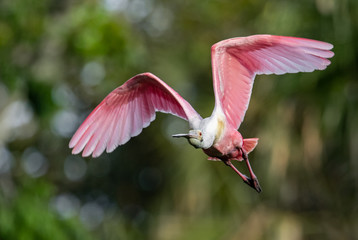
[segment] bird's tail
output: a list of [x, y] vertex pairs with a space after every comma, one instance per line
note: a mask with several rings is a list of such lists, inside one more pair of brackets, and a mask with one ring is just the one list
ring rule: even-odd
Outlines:
[[249, 138], [247, 139], [243, 139], [243, 147], [242, 147], [244, 151], [248, 154], [255, 148], [258, 143], [259, 138]]
[[[252, 151], [253, 151], [257, 144], [258, 144], [258, 140], [260, 139], [256, 138], [249, 138], [247, 139], [243, 139], [243, 144], [242, 148], [245, 153], [248, 154]], [[244, 160], [243, 156], [240, 154], [241, 155], [237, 158], [232, 160], [236, 160], [240, 161]]]

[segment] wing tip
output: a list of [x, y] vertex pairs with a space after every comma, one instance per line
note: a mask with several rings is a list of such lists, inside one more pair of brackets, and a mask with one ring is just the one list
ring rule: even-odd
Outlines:
[[[76, 155], [81, 153], [82, 152], [81, 156], [84, 157], [88, 157], [92, 155], [92, 158], [96, 158], [103, 154], [103, 152], [106, 150], [104, 149], [100, 151], [98, 150], [87, 150], [83, 148], [85, 147], [79, 148], [75, 148], [78, 146], [74, 145], [76, 146], [69, 147], [72, 148], [71, 154]], [[114, 150], [114, 149], [110, 151], [107, 150], [107, 152], [110, 152]]]
[[68, 145], [70, 149], [71, 147], [71, 149], [74, 148], [76, 146], [80, 138], [77, 133], [79, 130], [77, 130], [70, 140]]
[[74, 148], [75, 144], [73, 140], [73, 138], [72, 138], [69, 143], [68, 146], [70, 149]]
[[92, 154], [92, 158], [96, 158], [100, 156], [103, 152], [102, 150], [99, 154], [99, 152], [97, 153], [98, 152], [93, 152]]
[[70, 148], [73, 148], [71, 152], [73, 155], [79, 154], [82, 150], [83, 149], [76, 149], [76, 146], [74, 146]]

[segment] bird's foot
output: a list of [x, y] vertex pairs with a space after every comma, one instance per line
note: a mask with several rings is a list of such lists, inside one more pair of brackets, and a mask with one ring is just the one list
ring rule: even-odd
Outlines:
[[261, 192], [261, 188], [257, 179], [255, 175], [251, 175], [254, 176], [250, 178], [243, 174], [235, 168], [235, 167], [231, 162], [230, 160], [226, 160], [228, 161], [223, 161], [226, 165], [230, 167], [242, 178], [244, 182], [253, 188], [259, 193]]
[[261, 188], [259, 182], [257, 178], [253, 178], [253, 179], [248, 177], [245, 179], [243, 179], [245, 183], [249, 185], [249, 186], [253, 188], [259, 193], [263, 190]]
[[253, 171], [249, 161], [247, 153], [242, 150], [244, 149], [241, 149], [242, 153], [242, 156], [247, 166], [250, 173], [250, 178], [247, 178], [248, 181], [243, 181], [253, 188], [259, 193], [262, 191], [257, 178]]

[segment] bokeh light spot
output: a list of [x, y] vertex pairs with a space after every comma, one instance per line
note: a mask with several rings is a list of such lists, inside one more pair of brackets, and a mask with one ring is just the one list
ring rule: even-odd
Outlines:
[[64, 219], [68, 219], [73, 217], [78, 214], [80, 206], [80, 202], [78, 198], [75, 196], [66, 192], [55, 197], [51, 200], [51, 207], [57, 212], [60, 217]]
[[52, 129], [54, 133], [63, 137], [70, 137], [73, 133], [76, 127], [76, 126], [78, 119], [76, 115], [72, 111], [66, 110], [59, 110], [54, 116], [52, 120]]
[[36, 178], [42, 176], [47, 173], [48, 167], [48, 162], [46, 158], [38, 151], [31, 147], [24, 151], [22, 158], [22, 165], [25, 172], [32, 177]]
[[128, 4], [128, 0], [104, 0], [103, 3], [104, 6], [106, 10], [111, 12], [115, 11], [119, 12], [125, 10]]
[[85, 175], [87, 170], [87, 165], [85, 161], [81, 157], [77, 156], [68, 156], [65, 161], [64, 164], [64, 172], [67, 178], [72, 181], [78, 181], [82, 179]]
[[33, 112], [28, 102], [21, 100], [17, 100], [12, 103], [5, 109], [3, 114], [2, 115], [4, 116], [3, 123], [6, 126], [10, 128], [17, 128], [22, 126], [30, 122], [33, 117]]
[[104, 216], [104, 211], [102, 207], [98, 204], [94, 202], [91, 202], [87, 203], [83, 206], [82, 207], [80, 211], [80, 219], [84, 226], [91, 230], [96, 228], [97, 227], [102, 223]]
[[3, 147], [0, 146], [0, 175], [6, 173], [8, 173], [11, 169], [14, 163], [13, 156], [9, 150], [7, 148]]
[[82, 70], [81, 75], [81, 80], [84, 85], [90, 86], [94, 86], [99, 84], [104, 78], [106, 74], [106, 72], [102, 64], [96, 61], [94, 61], [86, 63]]

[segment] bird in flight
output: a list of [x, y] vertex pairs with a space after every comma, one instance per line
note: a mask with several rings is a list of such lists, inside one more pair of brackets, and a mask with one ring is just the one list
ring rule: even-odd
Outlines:
[[[244, 139], [238, 130], [248, 107], [255, 76], [261, 74], [278, 74], [304, 72], [311, 72], [315, 70], [324, 70], [330, 63], [329, 58], [333, 57], [332, 44], [315, 40], [301, 38], [269, 35], [253, 35], [253, 36], [233, 38], [221, 41], [213, 45], [211, 49], [213, 84], [215, 99], [215, 105], [211, 116], [203, 119], [185, 99], [159, 78], [151, 73], [144, 73], [136, 75], [119, 87], [113, 90], [89, 115], [75, 133], [70, 141], [69, 145], [74, 155], [82, 151], [82, 156], [88, 156], [99, 157], [104, 151], [111, 152], [118, 146], [124, 144], [132, 137], [136, 136], [155, 119], [156, 111], [172, 114], [188, 121], [190, 129], [188, 133], [172, 135], [177, 138], [182, 137], [187, 139], [190, 144], [196, 148], [200, 148], [209, 156], [209, 160], [221, 161], [231, 168], [250, 186], [260, 193], [261, 188], [249, 162], [248, 155], [256, 146], [259, 138], [250, 138]], [[233, 160], [246, 162], [250, 176], [243, 175], [232, 163]]]

